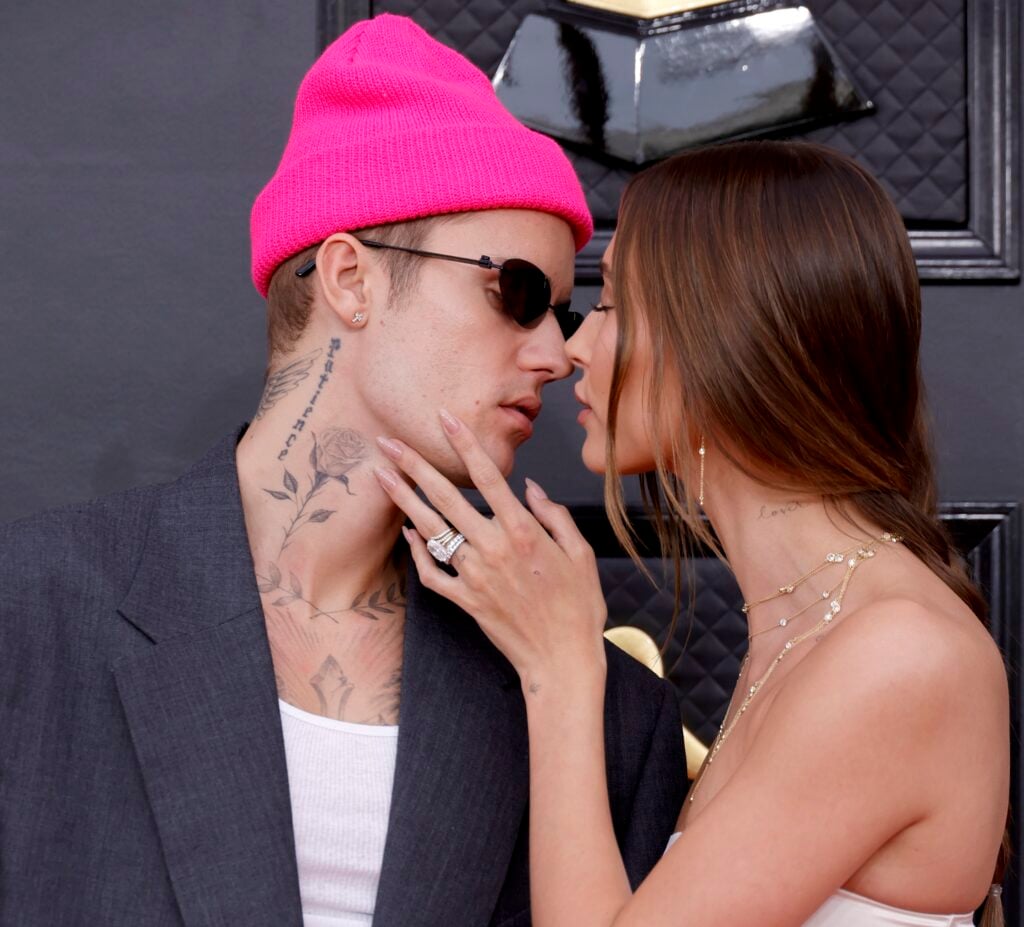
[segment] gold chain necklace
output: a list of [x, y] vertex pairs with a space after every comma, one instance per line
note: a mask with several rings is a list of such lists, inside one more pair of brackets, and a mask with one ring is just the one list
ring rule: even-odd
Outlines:
[[[839, 612], [853, 574], [861, 563], [874, 556], [876, 544], [887, 542], [895, 544], [902, 542], [900, 537], [887, 532], [879, 538], [847, 553], [847, 569], [835, 598], [831, 603], [828, 610], [814, 627], [800, 635], [788, 640], [762, 676], [751, 685], [743, 701], [727, 725], [725, 718], [690, 791], [687, 801], [692, 802], [699, 786], [718, 753], [755, 697], [764, 687], [776, 668], [791, 650], [829, 626]], [[749, 648], [740, 668], [737, 678], [741, 678], [750, 658]], [[834, 562], [826, 559], [826, 564]], [[784, 590], [790, 587], [780, 587]]]
[[[790, 595], [805, 582], [827, 567], [847, 562], [852, 554], [863, 548], [866, 542], [860, 541], [844, 551], [827, 554], [822, 563], [818, 565], [789, 584], [779, 587], [778, 591], [751, 603], [744, 602], [742, 612], [747, 615], [751, 609], [756, 606], [786, 595]], [[875, 540], [872, 544], [882, 541], [890, 541], [893, 536], [890, 532], [885, 532], [880, 539]]]
[[[891, 541], [893, 536], [887, 531], [875, 540], [859, 542], [862, 546], [838, 553], [829, 553], [822, 564], [787, 586], [780, 587], [779, 591], [753, 603], [744, 603], [743, 611], [746, 615], [755, 606], [774, 599], [782, 595], [787, 595], [818, 572], [830, 565], [837, 565], [846, 561], [847, 566], [852, 565], [851, 554], [862, 553], [867, 557], [874, 556], [874, 546], [879, 543]], [[774, 631], [779, 627], [785, 628], [789, 623], [811, 609], [817, 603], [813, 600], [793, 614], [783, 617], [775, 624], [748, 635], [748, 641], [759, 635]], [[821, 592], [821, 598], [828, 601], [839, 586], [834, 586]], [[833, 599], [832, 606], [838, 603]]]
[[[798, 611], [779, 620], [776, 625], [771, 625], [759, 631], [748, 634], [748, 641], [759, 635], [773, 631], [780, 627], [785, 627], [792, 621], [811, 609], [815, 605], [819, 603], [813, 600]], [[822, 591], [821, 598], [827, 600], [832, 597], [837, 587]]]

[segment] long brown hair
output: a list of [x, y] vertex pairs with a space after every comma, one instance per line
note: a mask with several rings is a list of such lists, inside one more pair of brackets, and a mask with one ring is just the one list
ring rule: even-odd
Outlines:
[[921, 299], [915, 263], [901, 216], [876, 180], [853, 160], [823, 146], [800, 142], [759, 141], [733, 143], [681, 153], [634, 177], [623, 193], [613, 259], [619, 334], [608, 409], [606, 504], [616, 533], [632, 555], [636, 553], [615, 461], [615, 423], [640, 311], [649, 333], [653, 367], [647, 401], [657, 468], [641, 478], [644, 499], [653, 514], [664, 552], [675, 562], [677, 580], [688, 534], [719, 551], [695, 505], [695, 450], [701, 438], [748, 476], [779, 490], [815, 494], [893, 532], [982, 619], [987, 609], [937, 516], [935, 482], [919, 358]]
[[[605, 505], [618, 538], [641, 567], [615, 464], [615, 431], [618, 408], [632, 353], [639, 312], [649, 333], [652, 363], [645, 402], [656, 470], [641, 476], [641, 488], [666, 557], [673, 562], [678, 613], [683, 558], [694, 538], [721, 554], [695, 503], [695, 451], [701, 438], [748, 476], [775, 489], [820, 495], [828, 504], [841, 503], [875, 525], [893, 532], [983, 620], [988, 609], [937, 515], [937, 495], [919, 357], [921, 298], [915, 262], [901, 217], [877, 181], [853, 160], [823, 146], [799, 142], [762, 141], [733, 143], [682, 153], [634, 177], [623, 193], [613, 259], [619, 336], [609, 399]], [[985, 924], [1002, 924], [1001, 899], [990, 893], [985, 906]], [[1010, 852], [1006, 833], [994, 878], [999, 883]]]

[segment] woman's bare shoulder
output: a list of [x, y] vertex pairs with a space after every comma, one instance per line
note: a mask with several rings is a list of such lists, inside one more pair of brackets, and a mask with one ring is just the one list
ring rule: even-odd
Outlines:
[[[985, 714], [997, 725], [1008, 721], [1008, 693], [1006, 672], [1002, 656], [983, 623], [968, 610], [904, 596], [893, 596], [866, 603], [847, 615], [834, 629], [822, 636], [814, 650], [798, 668], [784, 694], [785, 702], [817, 703], [819, 710], [835, 710], [837, 701], [842, 701], [844, 721], [836, 717], [837, 724], [870, 724], [898, 723], [904, 739], [933, 737], [936, 726]], [[836, 694], [836, 700], [813, 697], [824, 689]]]
[[906, 596], [890, 596], [865, 603], [845, 617], [832, 634], [823, 638], [820, 655], [831, 671], [840, 670], [846, 665], [878, 681], [909, 675], [909, 682], [934, 682], [936, 678], [952, 680], [967, 676], [984, 679], [993, 676], [1006, 680], [1004, 665], [997, 646], [983, 623], [963, 603], [947, 604]]

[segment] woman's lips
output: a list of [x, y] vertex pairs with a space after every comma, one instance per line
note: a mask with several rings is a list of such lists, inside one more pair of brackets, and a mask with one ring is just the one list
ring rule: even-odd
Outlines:
[[577, 422], [582, 425], [583, 425], [586, 418], [592, 410], [588, 403], [580, 396], [579, 392], [574, 390], [574, 395], [578, 402], [584, 407], [577, 416]]

